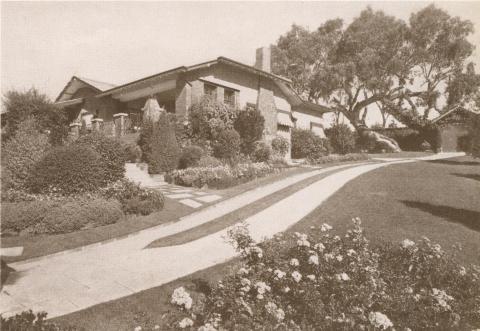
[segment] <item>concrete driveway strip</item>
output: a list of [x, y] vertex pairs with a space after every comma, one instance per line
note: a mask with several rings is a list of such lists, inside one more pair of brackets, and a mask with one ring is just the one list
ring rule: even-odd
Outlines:
[[[235, 256], [235, 252], [224, 240], [226, 229], [182, 245], [148, 249], [143, 249], [147, 244], [161, 236], [179, 232], [179, 228], [165, 232], [158, 228], [155, 235], [150, 236], [147, 230], [135, 236], [85, 250], [62, 255], [30, 263], [14, 264], [14, 268], [18, 270], [18, 278], [13, 284], [5, 286], [0, 296], [0, 312], [10, 314], [29, 308], [35, 311], [47, 311], [50, 317], [56, 317], [157, 286], [225, 261]], [[324, 201], [351, 180], [364, 173], [392, 164], [415, 162], [415, 160], [404, 160], [392, 162], [360, 165], [335, 173], [316, 182], [246, 219], [254, 239], [259, 240], [285, 230], [306, 216]], [[204, 224], [210, 218], [206, 215], [201, 220]], [[196, 222], [191, 226], [183, 225], [186, 229], [200, 224]], [[216, 213], [212, 213], [212, 217], [217, 218]], [[296, 205], [302, 208], [291, 208]]]

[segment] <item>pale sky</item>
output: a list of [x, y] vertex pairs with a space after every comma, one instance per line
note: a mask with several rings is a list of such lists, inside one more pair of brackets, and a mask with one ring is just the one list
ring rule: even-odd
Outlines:
[[[9, 89], [27, 89], [34, 86], [54, 99], [73, 74], [115, 84], [124, 83], [182, 65], [191, 65], [221, 56], [225, 56], [247, 64], [253, 64], [256, 48], [273, 43], [294, 23], [314, 29], [327, 20], [340, 17], [348, 23], [368, 5], [383, 10], [388, 14], [407, 20], [411, 13], [427, 6], [429, 2], [176, 2], [1, 2], [1, 86], [2, 94]], [[480, 2], [436, 2], [437, 6], [447, 10], [449, 14], [473, 21], [477, 30], [470, 41], [480, 48]], [[480, 71], [480, 49], [477, 49], [473, 60]]]

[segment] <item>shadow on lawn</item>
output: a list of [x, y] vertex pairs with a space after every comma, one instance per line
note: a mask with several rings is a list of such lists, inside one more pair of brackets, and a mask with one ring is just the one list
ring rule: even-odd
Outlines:
[[480, 212], [457, 208], [447, 206], [437, 205], [421, 202], [415, 201], [401, 200], [405, 205], [411, 208], [416, 208], [429, 213], [435, 216], [441, 217], [451, 222], [458, 223], [463, 225], [475, 231], [480, 231]]
[[480, 162], [476, 161], [457, 161], [451, 160], [442, 159], [438, 160], [430, 160], [426, 162], [433, 163], [450, 165], [454, 165], [473, 166], [480, 166]]
[[459, 177], [461, 177], [478, 181], [480, 181], [480, 174], [468, 174], [456, 173], [452, 173], [452, 175]]

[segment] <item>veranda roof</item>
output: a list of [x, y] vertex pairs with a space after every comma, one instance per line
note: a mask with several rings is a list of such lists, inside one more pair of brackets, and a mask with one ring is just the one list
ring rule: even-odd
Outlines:
[[294, 125], [291, 119], [291, 118], [290, 114], [285, 113], [281, 112], [278, 112], [277, 115], [277, 122], [278, 124], [290, 127], [294, 127]]

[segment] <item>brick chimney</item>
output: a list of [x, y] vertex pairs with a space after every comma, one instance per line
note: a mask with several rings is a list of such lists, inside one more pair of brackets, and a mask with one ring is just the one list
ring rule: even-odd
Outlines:
[[271, 72], [271, 51], [270, 47], [261, 47], [256, 50], [256, 61], [254, 67], [261, 70], [268, 72]]

